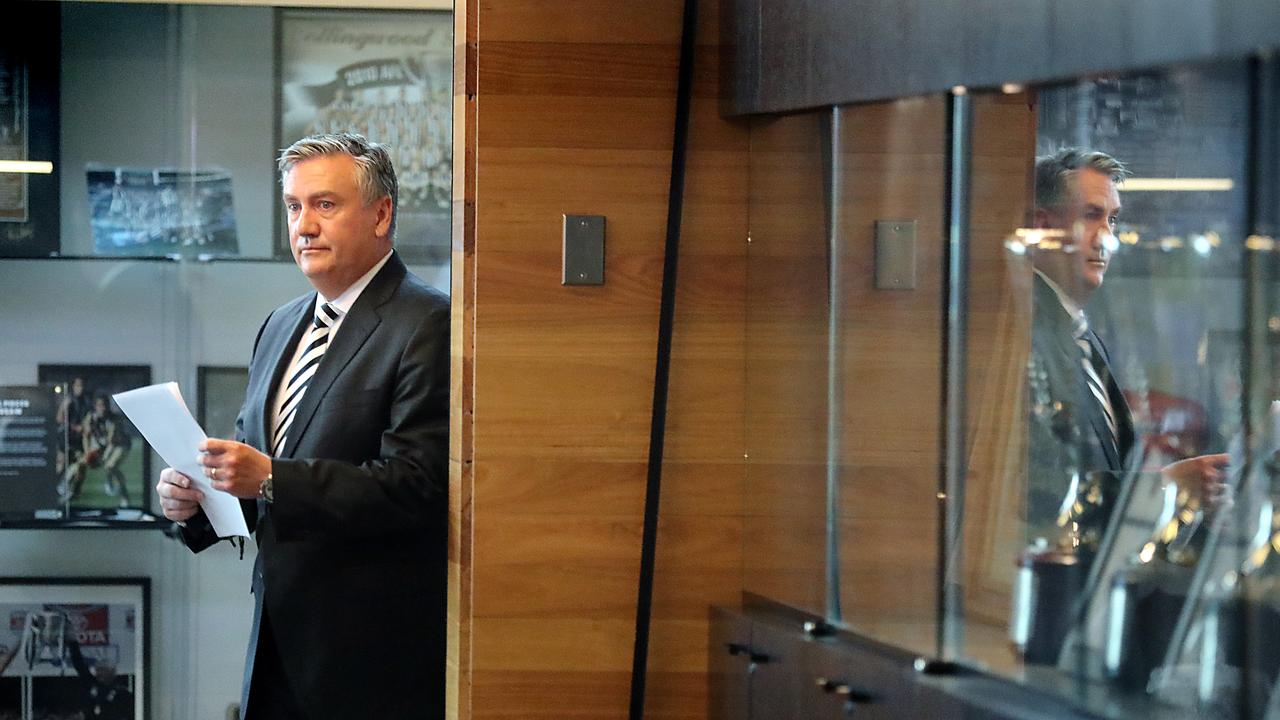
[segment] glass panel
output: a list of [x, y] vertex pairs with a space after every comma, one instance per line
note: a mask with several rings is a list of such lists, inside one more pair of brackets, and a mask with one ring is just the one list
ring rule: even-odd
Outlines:
[[837, 248], [833, 267], [840, 287], [835, 366], [839, 374], [838, 440], [839, 580], [844, 622], [856, 631], [927, 656], [936, 653], [938, 598], [938, 514], [944, 290], [947, 107], [943, 97], [933, 97], [845, 107], [839, 110]]
[[943, 212], [946, 116], [944, 99], [931, 97], [753, 121], [751, 138], [747, 353], [747, 524], [745, 554], [747, 590], [818, 614], [879, 639], [925, 654], [934, 654], [937, 640], [937, 519], [944, 252]]
[[[975, 96], [968, 372], [968, 461], [964, 519], [965, 655], [974, 662], [1057, 689], [1096, 709], [1119, 708], [1132, 717], [1205, 712], [1231, 683], [1213, 676], [1203, 653], [1180, 650], [1210, 632], [1197, 608], [1232, 592], [1217, 590], [1242, 559], [1267, 484], [1247, 471], [1245, 352], [1246, 267], [1249, 76], [1243, 61], [1139, 75], [1101, 78], [1027, 92]], [[997, 639], [1007, 629], [1013, 652]]]
[[749, 248], [748, 253], [746, 398], [747, 469], [744, 546], [744, 589], [819, 615], [827, 615], [826, 507], [827, 343], [828, 338], [826, 227], [827, 116], [826, 112], [752, 120], [749, 175]]

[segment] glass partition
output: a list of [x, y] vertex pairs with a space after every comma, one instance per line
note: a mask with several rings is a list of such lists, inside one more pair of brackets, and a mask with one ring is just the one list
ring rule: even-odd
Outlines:
[[940, 97], [850, 107], [755, 121], [751, 133], [747, 340], [747, 475], [746, 590], [817, 613], [881, 639], [928, 655], [936, 646], [938, 493], [940, 360], [946, 139], [945, 103]]
[[[246, 367], [257, 322], [277, 305], [310, 289], [293, 264], [284, 234], [274, 158], [280, 148], [305, 134], [324, 131], [358, 131], [393, 148], [400, 181], [396, 246], [415, 271], [442, 290], [448, 290], [452, 24], [448, 12], [364, 12], [225, 6], [44, 2], [19, 4], [32, 20], [0, 53], [0, 162], [0, 258], [0, 281], [9, 299], [0, 313], [0, 332], [14, 341], [0, 346], [0, 387], [13, 388], [0, 399], [29, 404], [25, 420], [10, 416], [2, 438], [6, 454], [0, 516], [6, 524], [78, 521], [147, 520], [152, 509], [149, 470], [160, 466], [108, 396], [133, 386], [169, 380], [178, 382], [194, 414], [235, 415], [236, 399], [199, 396], [200, 380], [210, 369]], [[124, 458], [104, 464], [82, 448], [96, 395], [108, 404], [95, 425], [120, 426], [109, 454]]]
[[[950, 659], [1041, 687], [1092, 711], [1119, 717], [1268, 717], [1279, 712], [1275, 573], [1279, 498], [1273, 488], [1280, 431], [1277, 373], [1276, 171], [1275, 72], [1272, 61], [1245, 58], [1025, 88], [1020, 86], [835, 108], [752, 121], [747, 361], [746, 590], [822, 615], [830, 622], [924, 656]], [[960, 357], [947, 356], [948, 337], [960, 337]]]
[[744, 589], [821, 615], [838, 612], [828, 607], [827, 454], [828, 381], [827, 208], [829, 116], [826, 112], [753, 120], [750, 143], [746, 353], [746, 419], [747, 457], [744, 547]]
[[942, 347], [946, 268], [945, 231], [947, 105], [943, 96], [839, 107], [833, 155], [836, 179], [832, 271], [833, 353], [831, 365], [838, 405], [832, 417], [831, 468], [837, 478], [838, 556], [836, 563], [843, 623], [876, 639], [928, 656], [936, 651], [938, 627], [938, 471], [941, 446]]
[[[1251, 65], [1242, 60], [974, 96], [972, 219], [970, 230], [967, 445], [963, 564], [965, 661], [1052, 688], [1093, 708], [1120, 707], [1126, 716], [1235, 716], [1242, 706], [1266, 704], [1275, 673], [1241, 648], [1271, 646], [1265, 604], [1240, 590], [1266, 555], [1271, 532], [1268, 458], [1275, 449], [1265, 408], [1274, 395], [1271, 371], [1250, 360], [1250, 349], [1268, 342], [1263, 298], [1272, 286], [1269, 247], [1251, 235]], [[982, 641], [1007, 628], [1008, 644]]]

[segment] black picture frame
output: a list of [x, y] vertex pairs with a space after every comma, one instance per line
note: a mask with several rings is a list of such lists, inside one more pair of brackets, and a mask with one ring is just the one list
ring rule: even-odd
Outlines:
[[61, 248], [59, 204], [61, 163], [59, 137], [59, 101], [61, 9], [57, 3], [21, 2], [8, 14], [24, 17], [23, 31], [10, 33], [0, 50], [0, 118], [0, 160], [52, 162], [52, 173], [0, 173], [0, 258], [33, 258], [58, 256]]
[[198, 366], [197, 371], [197, 421], [210, 438], [235, 439], [236, 421], [247, 391], [249, 373], [246, 366]]
[[[74, 436], [78, 433], [83, 438], [84, 424], [74, 422], [75, 412], [65, 413], [67, 420], [59, 419], [58, 428], [66, 454], [54, 465], [60, 476], [59, 491], [69, 508], [68, 519], [98, 516], [107, 520], [124, 515], [124, 519], [138, 519], [137, 512], [150, 513], [152, 505], [151, 476], [151, 448], [111, 398], [113, 394], [151, 384], [151, 367], [147, 365], [109, 365], [41, 363], [38, 367], [38, 382], [53, 386], [61, 395], [63, 405], [92, 409], [97, 399], [102, 397], [123, 442], [108, 443], [100, 436], [104, 431], [100, 425], [96, 427], [98, 436], [90, 440], [90, 452], [85, 456], [83, 439], [78, 447]], [[77, 377], [82, 381], [83, 389], [78, 395], [74, 388]]]
[[145, 577], [0, 577], [0, 716], [32, 720], [39, 717], [127, 717], [133, 720], [150, 720], [150, 579]]
[[[451, 245], [452, 179], [452, 96], [453, 20], [451, 10], [365, 10], [278, 8], [275, 17], [276, 43], [276, 148], [283, 148], [309, 134], [320, 132], [357, 132], [391, 149], [399, 183], [395, 247], [406, 263], [440, 264], [449, 262]], [[275, 225], [277, 259], [292, 259], [283, 211]]]

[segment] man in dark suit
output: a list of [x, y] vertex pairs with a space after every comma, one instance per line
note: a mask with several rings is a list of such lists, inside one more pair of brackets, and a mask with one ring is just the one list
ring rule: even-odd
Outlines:
[[[1135, 454], [1135, 435], [1129, 408], [1113, 372], [1108, 350], [1089, 324], [1084, 307], [1102, 285], [1113, 252], [1119, 247], [1115, 232], [1121, 205], [1117, 184], [1130, 174], [1120, 161], [1102, 152], [1068, 148], [1036, 160], [1034, 226], [1041, 233], [1029, 251], [1034, 271], [1032, 349], [1028, 383], [1030, 405], [1027, 516], [1029, 533], [1048, 539], [1065, 529], [1087, 534], [1073, 539], [1087, 546], [1095, 544], [1106, 524], [1126, 471], [1136, 469], [1142, 458]], [[1227, 454], [1201, 456], [1173, 463], [1161, 470], [1165, 478], [1203, 494], [1209, 506], [1218, 504], [1227, 490], [1223, 482]], [[1073, 510], [1076, 514], [1093, 513], [1086, 527], [1063, 528], [1063, 510]]]
[[[237, 441], [209, 439], [200, 449], [201, 462], [214, 487], [239, 497], [260, 548], [252, 579], [255, 611], [245, 673], [241, 711], [248, 720], [347, 718], [443, 718], [446, 631], [447, 453], [450, 336], [448, 300], [408, 272], [393, 248], [397, 183], [387, 149], [354, 134], [308, 136], [286, 149], [279, 159], [292, 251], [298, 265], [316, 290], [275, 310], [266, 318], [255, 342], [246, 399], [237, 420]], [[218, 541], [198, 505], [200, 494], [185, 476], [166, 468], [156, 488], [166, 517], [180, 523], [187, 546], [197, 552]]]

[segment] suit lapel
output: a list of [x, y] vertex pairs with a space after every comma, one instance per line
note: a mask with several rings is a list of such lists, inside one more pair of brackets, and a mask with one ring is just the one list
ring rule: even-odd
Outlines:
[[[1101, 405], [1088, 387], [1082, 365], [1080, 373], [1082, 397], [1088, 409], [1090, 422], [1098, 443], [1101, 447], [1110, 468], [1116, 470], [1123, 470], [1119, 449], [1121, 421], [1120, 416], [1120, 409], [1117, 403], [1118, 388], [1111, 373], [1107, 356], [1093, 330], [1088, 329], [1084, 338], [1089, 344], [1092, 352], [1099, 361], [1094, 363], [1095, 370], [1100, 364], [1104, 370], [1098, 373], [1103, 382], [1103, 390], [1107, 393], [1115, 417], [1117, 430], [1114, 437], [1106, 420], [1105, 413]], [[1083, 362], [1084, 358], [1083, 354], [1078, 354], [1079, 359]]]
[[393, 255], [361, 294], [332, 339], [297, 409], [297, 414], [290, 426], [287, 439], [281, 453], [282, 457], [292, 457], [321, 403], [336, 380], [364, 347], [369, 337], [381, 322], [378, 310], [394, 293], [407, 270], [396, 254]]
[[264, 349], [264, 358], [269, 358], [273, 369], [270, 381], [267, 385], [268, 390], [262, 399], [261, 451], [269, 453], [272, 434], [273, 411], [280, 384], [301, 338], [307, 328], [314, 313], [315, 301], [315, 293], [307, 295], [307, 302], [303, 303], [294, 313], [292, 317], [283, 319], [284, 327], [293, 327], [289, 334], [276, 334]]
[[[1070, 378], [1066, 387], [1074, 388], [1074, 403], [1077, 413], [1083, 414], [1076, 423], [1082, 433], [1088, 428], [1095, 436], [1090, 439], [1080, 437], [1081, 443], [1096, 443], [1101, 449], [1109, 468], [1116, 470], [1123, 470], [1117, 446], [1120, 438], [1113, 441], [1101, 406], [1088, 388], [1083, 365], [1084, 356], [1074, 337], [1072, 319], [1051, 287], [1037, 275], [1034, 282], [1034, 300], [1038, 317], [1052, 337], [1053, 344], [1057, 351], [1065, 378]], [[1105, 361], [1106, 356], [1092, 330], [1088, 330], [1087, 336], [1096, 354]], [[1110, 390], [1116, 385], [1108, 371], [1107, 388], [1113, 399], [1116, 394]], [[1118, 435], [1121, 420], [1117, 415]], [[1113, 400], [1113, 409], [1118, 410]]]
[[1101, 359], [1101, 363], [1105, 369], [1104, 384], [1110, 400], [1116, 424], [1115, 457], [1116, 467], [1121, 469], [1133, 441], [1132, 416], [1126, 399], [1111, 368], [1109, 353], [1101, 340], [1093, 330], [1088, 330], [1088, 338], [1092, 349], [1096, 357]]

